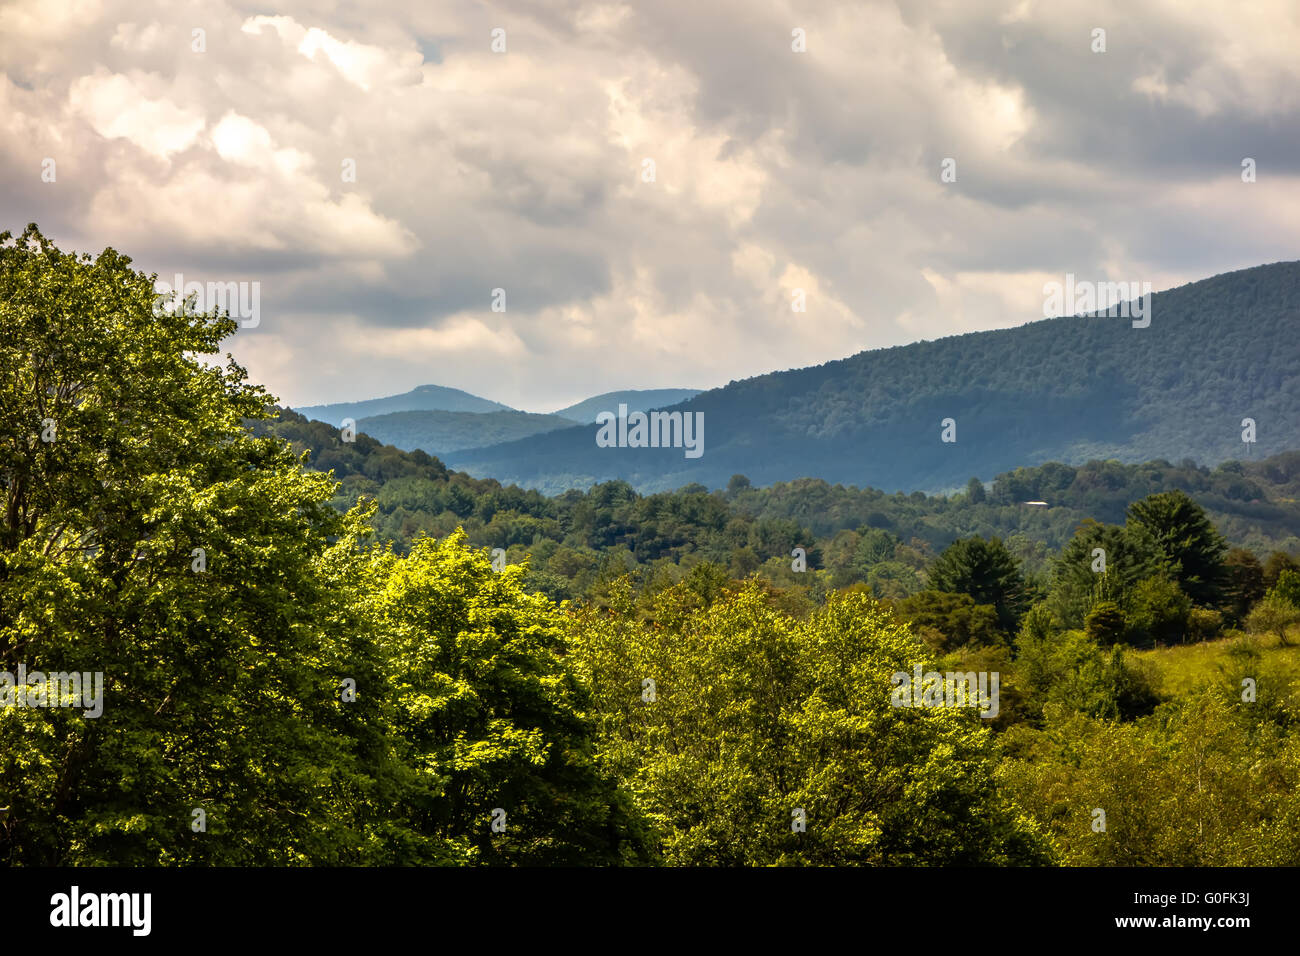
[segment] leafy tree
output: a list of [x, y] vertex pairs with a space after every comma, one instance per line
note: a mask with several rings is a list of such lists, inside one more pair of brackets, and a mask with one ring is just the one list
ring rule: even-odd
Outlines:
[[890, 560], [874, 564], [867, 573], [866, 580], [878, 598], [897, 598], [906, 597], [921, 590], [923, 586], [919, 576], [913, 568], [903, 562]]
[[1276, 634], [1281, 645], [1288, 645], [1288, 630], [1300, 624], [1300, 609], [1274, 590], [1270, 592], [1256, 604], [1247, 619], [1247, 626], [1254, 634]]
[[[1208, 690], [1164, 705], [1156, 713], [1134, 722], [1115, 722], [1061, 709], [1051, 712], [1045, 729], [1012, 728], [1014, 755], [999, 768], [999, 781], [1048, 833], [1064, 864], [1094, 866], [1291, 866], [1300, 850], [1300, 737], [1250, 725], [1252, 710]], [[1094, 807], [1105, 811], [1105, 831], [1094, 831]]]
[[986, 499], [986, 491], [983, 483], [977, 477], [972, 477], [968, 483], [967, 488], [967, 499], [970, 504], [978, 504], [983, 503]]
[[[568, 667], [562, 618], [544, 596], [526, 594], [520, 585], [526, 570], [517, 564], [495, 573], [486, 554], [468, 550], [463, 531], [442, 540], [420, 539], [405, 560], [386, 553], [376, 558], [370, 606], [386, 656], [398, 668], [392, 675], [396, 732], [416, 782], [403, 803], [402, 816], [416, 832], [436, 839], [440, 853], [474, 862], [528, 864], [608, 864], [646, 859], [642, 831], [629, 799], [597, 768], [586, 692]], [[504, 810], [504, 831], [492, 830], [496, 811]]]
[[858, 531], [858, 544], [854, 557], [854, 567], [864, 574], [881, 562], [893, 560], [900, 542], [896, 535], [881, 529], [863, 528]]
[[744, 578], [756, 571], [762, 563], [757, 553], [751, 548], [747, 546], [735, 549], [731, 552], [730, 561], [730, 570], [733, 577], [738, 578]]
[[1300, 609], [1300, 571], [1291, 569], [1284, 569], [1280, 573], [1271, 593]]
[[[361, 515], [342, 516], [328, 506], [332, 483], [306, 471], [282, 440], [252, 435], [244, 422], [265, 417], [269, 397], [244, 381], [242, 368], [203, 362], [237, 326], [229, 317], [180, 310], [155, 312], [153, 283], [111, 248], [94, 258], [63, 253], [30, 225], [19, 238], [0, 233], [0, 358], [7, 370], [0, 391], [0, 670], [103, 673], [102, 716], [87, 717], [72, 707], [0, 710], [0, 804], [11, 809], [0, 837], [0, 857], [14, 863], [88, 865], [344, 863], [360, 861], [365, 833], [396, 773], [384, 757], [380, 696], [362, 696], [350, 712], [339, 702], [341, 677], [373, 675], [378, 661], [363, 632], [329, 627], [346, 613], [331, 568], [362, 532]], [[206, 831], [196, 833], [194, 810], [204, 811]]]
[[1180, 587], [1194, 602], [1204, 605], [1216, 605], [1221, 596], [1224, 575], [1223, 560], [1226, 543], [1210, 521], [1203, 508], [1182, 491], [1175, 490], [1149, 496], [1128, 506], [1128, 523], [1141, 527], [1149, 532], [1166, 558]]
[[1007, 642], [995, 609], [992, 605], [979, 605], [968, 595], [926, 590], [893, 603], [893, 608], [901, 619], [911, 624], [915, 633], [920, 637], [936, 652], [940, 653], [971, 645], [993, 645]]
[[1054, 712], [1074, 712], [1112, 719], [1131, 719], [1151, 711], [1158, 701], [1146, 672], [1133, 666], [1118, 645], [1105, 649], [1081, 631], [1071, 630], [1056, 635], [1030, 631], [1022, 632], [1017, 641], [1017, 682], [1025, 698], [1025, 707], [1039, 719]]
[[1160, 696], [1156, 689], [1151, 667], [1140, 664], [1134, 664], [1123, 646], [1116, 644], [1111, 646], [1109, 655], [1105, 662], [1102, 679], [1105, 687], [1104, 702], [1098, 713], [1102, 717], [1120, 720], [1130, 720], [1147, 715], [1154, 711], [1161, 702]]
[[1266, 590], [1270, 590], [1275, 586], [1282, 572], [1286, 570], [1300, 571], [1300, 564], [1288, 553], [1281, 551], [1273, 551], [1267, 557], [1263, 565], [1262, 572], [1263, 585]]
[[[659, 593], [652, 623], [640, 621], [627, 605], [611, 613], [579, 611], [571, 627], [582, 671], [593, 688], [596, 710], [603, 715], [602, 754], [635, 793], [660, 835], [666, 863], [703, 865], [1042, 863], [1043, 848], [989, 784], [995, 759], [991, 736], [970, 709], [892, 707], [891, 675], [925, 663], [915, 640], [873, 600], [861, 595], [836, 595], [804, 621], [793, 619], [772, 607], [762, 589], [753, 583], [707, 608], [697, 608], [683, 588]], [[802, 811], [807, 832], [798, 832], [798, 811]], [[654, 699], [647, 699], [647, 680], [654, 680]]]
[[994, 606], [1003, 629], [1013, 632], [1027, 604], [1024, 583], [1016, 560], [997, 537], [989, 540], [975, 537], [956, 541], [939, 555], [929, 573], [931, 587], [935, 590], [969, 595], [978, 604], [988, 604]]
[[721, 597], [725, 592], [730, 583], [730, 579], [725, 569], [714, 563], [706, 561], [692, 566], [685, 581], [686, 588], [705, 604], [710, 604]]
[[1163, 644], [1180, 642], [1186, 633], [1192, 601], [1182, 592], [1177, 583], [1166, 577], [1160, 576], [1146, 579], [1138, 583], [1129, 597], [1127, 608], [1127, 617], [1136, 641]]
[[1042, 641], [1048, 640], [1059, 630], [1060, 622], [1047, 604], [1039, 603], [1030, 608], [1022, 619], [1020, 632], [1017, 641], [1028, 639]]
[[[371, 508], [341, 514], [328, 504], [335, 490], [327, 476], [308, 472], [286, 442], [256, 425], [268, 415], [269, 396], [243, 381], [243, 369], [203, 362], [236, 327], [226, 316], [154, 309], [153, 283], [111, 249], [94, 259], [63, 254], [32, 227], [13, 246], [0, 236], [0, 350], [11, 373], [0, 385], [0, 491], [7, 505], [0, 520], [0, 670], [103, 673], [102, 716], [85, 716], [82, 708], [7, 708], [0, 712], [0, 805], [10, 808], [0, 839], [0, 859], [25, 864], [303, 864], [626, 861], [644, 858], [631, 804], [595, 767], [583, 692], [566, 668], [559, 616], [545, 599], [520, 593], [521, 567], [498, 576], [458, 538], [420, 544], [409, 559], [364, 550]], [[505, 807], [514, 826], [493, 839], [487, 815]]]
[[1223, 630], [1223, 615], [1218, 611], [1214, 609], [1193, 607], [1190, 612], [1187, 624], [1188, 636], [1194, 641], [1201, 642], [1211, 640], [1220, 635]]

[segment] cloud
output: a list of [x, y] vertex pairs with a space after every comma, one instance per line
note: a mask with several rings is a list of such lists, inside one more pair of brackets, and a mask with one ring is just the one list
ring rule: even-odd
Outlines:
[[205, 125], [204, 114], [195, 108], [177, 104], [162, 96], [151, 98], [149, 91], [165, 85], [161, 77], [111, 75], [101, 70], [92, 75], [78, 78], [69, 90], [69, 106], [99, 135], [107, 139], [124, 138], [150, 155], [163, 159], [187, 149], [196, 142]]
[[367, 92], [380, 85], [419, 81], [418, 67], [422, 59], [418, 51], [391, 51], [379, 46], [338, 39], [321, 27], [303, 27], [291, 16], [255, 16], [241, 24], [241, 31], [257, 35], [269, 26], [283, 41], [309, 60], [315, 60], [318, 53], [350, 82]]
[[[1145, 280], [1160, 288], [1258, 262], [1294, 258], [1300, 235], [1294, 188], [1300, 175], [1300, 16], [1291, 2], [1130, 5], [1113, 0], [915, 0], [897, 5], [773, 0], [505, 3], [452, 0], [435, 8], [382, 0], [359, 9], [289, 0], [256, 11], [222, 0], [61, 2], [0, 8], [0, 203], [11, 229], [35, 219], [62, 243], [92, 252], [112, 244], [150, 272], [263, 283], [263, 323], [232, 341], [234, 354], [273, 391], [295, 404], [371, 397], [434, 381], [539, 410], [618, 387], [715, 386], [730, 380], [924, 338], [1038, 319], [1042, 284], [1069, 272], [1099, 280]], [[1257, 160], [1258, 182], [1240, 181], [1242, 158]], [[1107, 53], [1091, 52], [1091, 30], [1107, 29]], [[507, 290], [507, 312], [490, 311], [494, 288]], [[57, 182], [40, 180], [44, 159], [58, 161]], [[790, 310], [794, 289], [806, 291], [807, 313]], [[939, 180], [943, 160], [955, 160], [956, 182]], [[492, 30], [505, 30], [506, 53], [492, 52]], [[806, 53], [791, 49], [794, 29], [805, 31]]]

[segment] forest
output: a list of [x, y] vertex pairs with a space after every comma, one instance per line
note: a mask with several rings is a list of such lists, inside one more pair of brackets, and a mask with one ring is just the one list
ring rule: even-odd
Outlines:
[[[0, 243], [0, 675], [0, 859], [10, 865], [241, 866], [1293, 865], [1300, 861], [1300, 670], [1299, 453], [1209, 468], [1164, 460], [1028, 466], [946, 496], [890, 493], [808, 479], [759, 487], [738, 473], [720, 491], [697, 485], [645, 496], [620, 480], [551, 496], [452, 471], [432, 455], [401, 451], [286, 411], [220, 349], [238, 325], [226, 315], [153, 309], [153, 282], [120, 253], [68, 254], [32, 227]], [[898, 673], [998, 674], [999, 707], [899, 706], [893, 692]], [[102, 712], [92, 717], [67, 693], [20, 693], [18, 673], [102, 675]]]

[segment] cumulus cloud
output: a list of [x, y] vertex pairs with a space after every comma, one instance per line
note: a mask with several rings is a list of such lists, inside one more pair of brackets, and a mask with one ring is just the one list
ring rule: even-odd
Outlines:
[[[457, 0], [431, 7], [382, 0], [360, 8], [287, 0], [263, 9], [217, 0], [57, 0], [0, 7], [0, 206], [8, 229], [35, 219], [61, 243], [92, 252], [110, 244], [162, 276], [262, 282], [262, 323], [237, 335], [231, 348], [253, 376], [294, 405], [366, 398], [432, 382], [466, 389], [516, 406], [545, 411], [610, 388], [724, 384], [728, 380], [912, 341], [1040, 318], [1042, 285], [1068, 272], [1101, 280], [1150, 280], [1157, 289], [1258, 262], [1294, 258], [1300, 231], [1295, 199], [1300, 160], [1300, 15], [1292, 1], [1131, 4], [1117, 0], [911, 0], [897, 4], [786, 0], [480, 2]], [[1258, 182], [1241, 182], [1243, 158], [1258, 162]], [[1091, 51], [1093, 29], [1106, 29], [1107, 52]], [[506, 312], [490, 309], [496, 288], [506, 290]], [[57, 181], [42, 181], [45, 160], [57, 162]], [[504, 30], [505, 52], [493, 52], [493, 30]], [[939, 177], [950, 158], [956, 182]]]

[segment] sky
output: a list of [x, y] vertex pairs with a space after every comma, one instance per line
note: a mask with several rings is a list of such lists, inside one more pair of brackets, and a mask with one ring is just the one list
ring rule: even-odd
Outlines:
[[258, 321], [229, 340], [231, 354], [284, 403], [306, 405], [395, 394], [424, 383], [451, 386], [531, 411], [550, 411], [597, 393], [622, 388], [717, 387], [730, 381], [924, 339], [1021, 324], [1044, 317], [1044, 285], [1071, 273], [1083, 280], [1150, 282], [1156, 291], [1250, 265], [1300, 258], [1300, 10], [1295, 0], [791, 2], [740, 0], [605, 2], [199, 2], [0, 0], [0, 231], [34, 222], [62, 248], [94, 253], [111, 246], [161, 278], [244, 283], [260, 292]]

